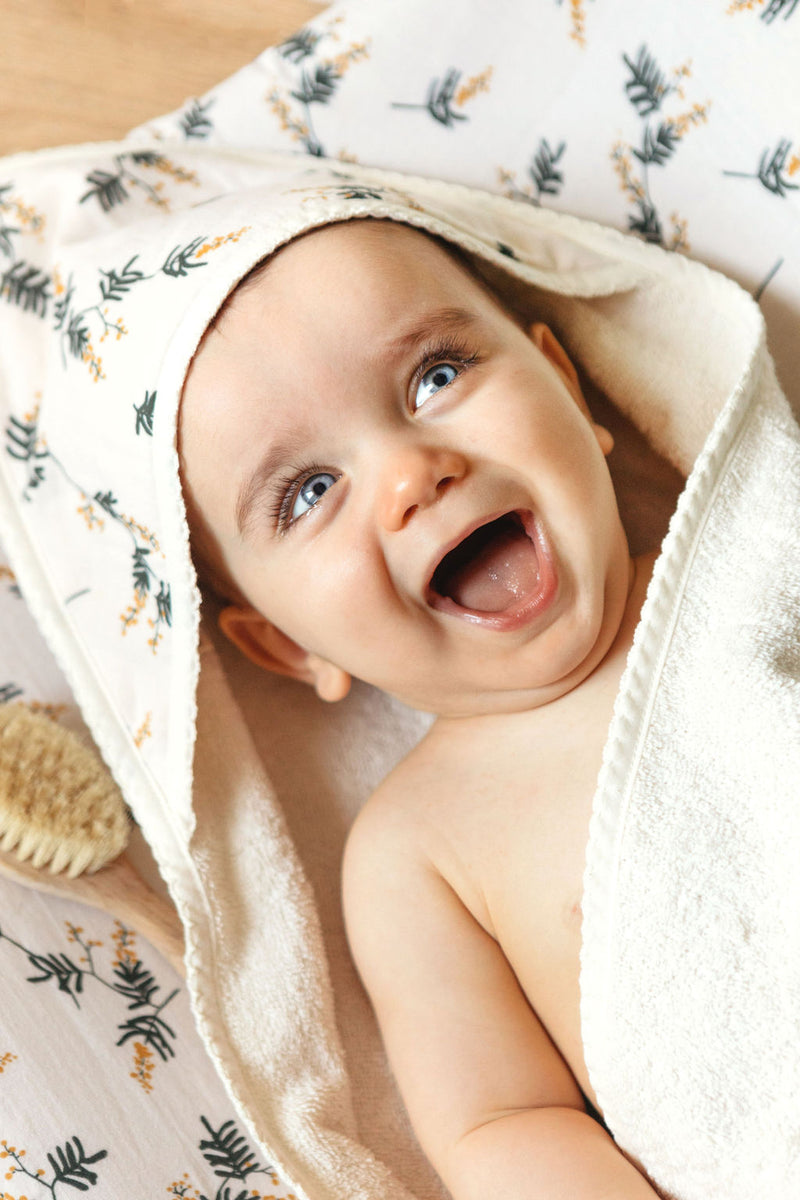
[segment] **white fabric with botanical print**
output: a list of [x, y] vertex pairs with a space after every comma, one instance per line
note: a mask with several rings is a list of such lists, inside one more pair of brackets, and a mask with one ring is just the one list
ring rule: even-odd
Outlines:
[[[783, 388], [797, 406], [800, 231], [800, 12], [796, 0], [720, 0], [655, 7], [628, 0], [466, 1], [422, 0], [387, 5], [355, 0], [336, 6], [213, 91], [138, 129], [126, 141], [0, 161], [0, 397], [3, 406], [2, 535], [13, 567], [0, 565], [0, 701], [22, 698], [81, 730], [85, 720], [131, 802], [199, 947], [205, 910], [187, 854], [197, 819], [190, 786], [195, 727], [197, 608], [180, 507], [172, 427], [185, 366], [210, 317], [238, 278], [282, 240], [318, 223], [358, 215], [388, 215], [448, 234], [488, 261], [545, 287], [597, 294], [631, 287], [639, 271], [604, 259], [599, 240], [547, 221], [548, 208], [599, 221], [722, 269], [760, 300]], [[393, 1168], [402, 1183], [353, 1149], [355, 1124], [369, 1122], [345, 1083], [340, 1049], [306, 1024], [296, 1050], [297, 1105], [320, 1116], [305, 1145], [273, 1094], [292, 1074], [292, 1064], [264, 1061], [260, 1045], [246, 1064], [224, 1019], [231, 975], [212, 978], [199, 950], [189, 965], [197, 1037], [185, 993], [165, 963], [105, 918], [3, 882], [0, 891], [0, 1130], [9, 1196], [37, 1197], [61, 1182], [107, 1197], [141, 1195], [301, 1197], [438, 1195], [437, 1186], [406, 1150], [402, 1126]], [[261, 1004], [291, 978], [300, 1023], [330, 1017], [322, 1001], [326, 965], [304, 960], [278, 919], [300, 885], [293, 865], [261, 882], [265, 920], [275, 920], [257, 995]], [[468, 196], [369, 176], [354, 164], [468, 184], [517, 201], [531, 216], [526, 261], [514, 261], [520, 219], [501, 206], [480, 222]], [[67, 675], [26, 627], [33, 618]], [[316, 1056], [314, 1093], [307, 1061]]]
[[669, 5], [612, 0], [469, 0], [458, 7], [421, 0], [382, 5], [367, 1], [336, 6], [205, 96], [188, 101], [180, 111], [141, 127], [155, 137], [230, 146], [288, 149], [465, 183], [629, 231], [722, 270], [760, 299], [783, 386], [790, 389], [800, 370], [800, 349], [794, 326], [799, 301], [800, 109], [796, 64], [800, 59], [800, 14], [796, 0], [679, 0]]
[[18, 1200], [80, 1189], [101, 1197], [149, 1196], [198, 1198], [224, 1195], [291, 1198], [264, 1156], [253, 1148], [198, 1037], [185, 989], [172, 968], [148, 945], [114, 919], [65, 900], [21, 888], [0, 879], [0, 1195]]
[[[293, 1199], [269, 1162], [254, 1150], [197, 1033], [185, 984], [168, 962], [130, 927], [80, 903], [29, 889], [0, 876], [0, 1195], [6, 1200], [32, 1199], [69, 1188], [120, 1200], [132, 1193], [198, 1200], [228, 1194]], [[0, 595], [2, 599], [2, 703], [20, 699], [88, 739], [88, 734], [66, 680], [53, 659], [21, 597], [11, 567], [0, 562]], [[148, 863], [139, 847], [138, 861]]]

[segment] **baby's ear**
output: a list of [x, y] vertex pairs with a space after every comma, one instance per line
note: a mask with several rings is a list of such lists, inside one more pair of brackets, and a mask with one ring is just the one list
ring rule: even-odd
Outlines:
[[614, 442], [612, 434], [604, 427], [595, 422], [585, 398], [575, 366], [569, 356], [548, 325], [540, 322], [532, 323], [528, 334], [541, 352], [556, 369], [579, 407], [591, 424], [603, 454], [607, 456], [613, 448]]
[[559, 372], [568, 388], [579, 405], [589, 417], [589, 412], [574, 364], [548, 325], [541, 322], [535, 322], [530, 326], [529, 335], [531, 339], [543, 354]]
[[321, 699], [328, 701], [336, 701], [344, 698], [350, 690], [351, 676], [340, 668], [305, 649], [278, 629], [253, 607], [233, 605], [223, 609], [219, 615], [218, 624], [223, 633], [246, 657], [264, 669], [311, 684]]

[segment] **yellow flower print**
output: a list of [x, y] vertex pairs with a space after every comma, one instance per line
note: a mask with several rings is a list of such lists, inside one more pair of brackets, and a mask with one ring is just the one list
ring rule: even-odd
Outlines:
[[489, 66], [482, 72], [469, 78], [466, 82], [457, 89], [455, 96], [455, 105], [461, 107], [479, 93], [490, 91], [490, 82], [494, 67]]
[[152, 736], [151, 721], [152, 717], [152, 713], [148, 712], [139, 728], [134, 735], [133, 739], [137, 748], [141, 748], [145, 741]]
[[682, 138], [692, 127], [707, 122], [710, 103], [706, 102], [705, 104], [695, 103], [689, 111], [671, 118], [671, 123], [678, 139]]
[[122, 635], [125, 636], [129, 629], [137, 624], [139, 617], [147, 602], [147, 594], [142, 590], [134, 590], [134, 600], [120, 616], [122, 623]]
[[134, 1070], [130, 1073], [130, 1077], [136, 1080], [145, 1092], [150, 1094], [153, 1090], [152, 1077], [154, 1066], [154, 1056], [151, 1050], [141, 1042], [134, 1042]]
[[359, 43], [354, 43], [346, 50], [330, 59], [323, 60], [323, 64], [334, 69], [338, 78], [342, 77], [352, 64], [369, 58], [370, 41], [369, 40]]
[[570, 37], [583, 47], [586, 43], [585, 34], [586, 15], [583, 0], [570, 0], [570, 7], [571, 27]]
[[139, 959], [136, 950], [136, 936], [135, 932], [122, 924], [119, 920], [114, 920], [115, 929], [111, 937], [116, 951], [113, 961], [113, 966], [132, 965]]
[[7, 1067], [13, 1062], [16, 1061], [18, 1056], [12, 1052], [8, 1051], [0, 1055], [0, 1075], [2, 1075]]
[[685, 99], [685, 93], [681, 81], [691, 77], [691, 73], [692, 59], [688, 59], [683, 63], [672, 69], [672, 78], [673, 80], [672, 89], [681, 99]]
[[183, 1200], [186, 1198], [189, 1200], [201, 1200], [199, 1191], [191, 1182], [188, 1172], [184, 1172], [178, 1180], [172, 1181], [166, 1190], [168, 1195]]
[[688, 254], [692, 251], [687, 234], [687, 220], [684, 218], [680, 218], [678, 212], [674, 212], [669, 215], [673, 230], [671, 239], [667, 243], [668, 249]]
[[735, 15], [741, 12], [757, 12], [762, 20], [767, 24], [771, 24], [781, 13], [786, 21], [793, 14], [798, 4], [798, 0], [767, 0], [766, 5], [764, 0], [732, 0], [725, 12], [727, 16]]
[[12, 239], [17, 236], [34, 235], [39, 242], [43, 241], [43, 233], [46, 223], [45, 215], [32, 206], [27, 204], [19, 197], [11, 194], [11, 184], [0, 185], [0, 251], [12, 260], [14, 256], [14, 247]]
[[245, 226], [238, 230], [222, 235], [218, 235], [210, 241], [203, 242], [195, 252], [195, 258], [200, 258], [226, 244], [238, 242], [243, 235], [252, 228], [249, 226]]
[[92, 964], [91, 952], [92, 948], [100, 948], [104, 944], [100, 941], [81, 938], [84, 931], [83, 927], [75, 926], [70, 921], [65, 921], [68, 933], [67, 942], [80, 945], [87, 953], [78, 960], [88, 964], [91, 970]]
[[76, 511], [83, 517], [88, 529], [97, 529], [102, 530], [105, 526], [104, 520], [98, 516], [93, 502], [86, 497], [83, 498], [87, 501], [83, 505], [78, 507]]

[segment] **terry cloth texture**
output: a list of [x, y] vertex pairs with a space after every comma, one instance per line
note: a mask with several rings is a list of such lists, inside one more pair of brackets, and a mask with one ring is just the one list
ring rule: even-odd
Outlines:
[[[663, 1190], [682, 1200], [796, 1197], [798, 1126], [798, 919], [796, 782], [798, 778], [798, 430], [774, 382], [759, 310], [736, 286], [690, 262], [585, 222], [465, 188], [318, 159], [161, 140], [144, 131], [123, 143], [19, 156], [3, 165], [28, 218], [0, 307], [0, 403], [6, 439], [0, 472], [0, 518], [7, 550], [22, 590], [158, 860], [186, 927], [188, 979], [198, 1027], [241, 1118], [298, 1198], [387, 1200], [440, 1194], [399, 1111], [367, 1007], [343, 949], [336, 891], [338, 846], [357, 805], [424, 727], [420, 718], [364, 687], [334, 712], [235, 661], [200, 615], [177, 472], [176, 417], [186, 367], [218, 305], [255, 262], [303, 231], [337, 220], [384, 216], [428, 229], [466, 248], [497, 285], [549, 320], [590, 376], [689, 478], [656, 568], [616, 708], [595, 803], [587, 863], [582, 981], [584, 1044], [591, 1078], [613, 1133]], [[121, 157], [130, 166], [161, 163], [169, 207], [151, 205], [143, 188], [124, 206], [86, 203], [87, 178], [100, 196]]]

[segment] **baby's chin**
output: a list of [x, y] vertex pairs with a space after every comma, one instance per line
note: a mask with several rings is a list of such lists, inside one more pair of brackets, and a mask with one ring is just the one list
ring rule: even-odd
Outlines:
[[534, 641], [493, 665], [488, 664], [482, 678], [480, 669], [469, 678], [448, 677], [445, 671], [433, 676], [426, 685], [391, 692], [411, 708], [448, 720], [528, 712], [550, 705], [573, 692], [593, 676], [609, 659], [626, 633], [629, 602], [633, 595], [636, 567], [628, 556], [619, 564], [615, 580], [608, 584], [603, 602], [554, 624], [541, 638], [551, 642], [550, 653]]
[[437, 681], [435, 690], [410, 692], [405, 690], [390, 691], [393, 696], [411, 708], [445, 720], [455, 720], [529, 712], [548, 706], [577, 689], [592, 675], [606, 658], [607, 650], [599, 647], [597, 652], [566, 675], [550, 679], [540, 679], [529, 683], [522, 679], [481, 687], [474, 684], [447, 687], [441, 680]]

